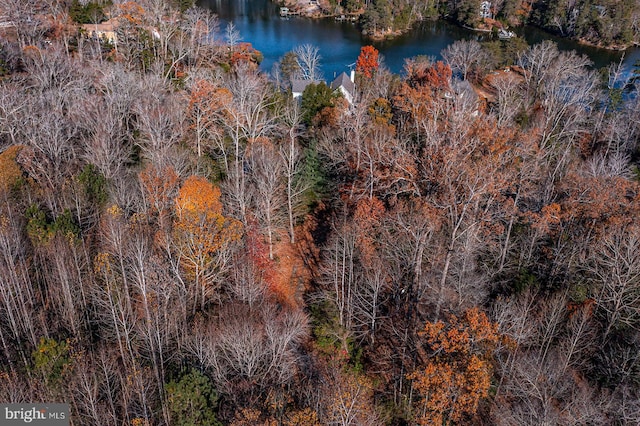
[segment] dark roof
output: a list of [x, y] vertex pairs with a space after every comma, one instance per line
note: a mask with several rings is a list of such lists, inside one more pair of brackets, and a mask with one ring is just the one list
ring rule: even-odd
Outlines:
[[318, 84], [322, 81], [318, 80], [292, 80], [291, 83], [291, 88], [293, 93], [302, 93], [308, 85], [313, 84]]
[[348, 92], [353, 95], [355, 91], [355, 84], [350, 79], [348, 75], [343, 71], [336, 79], [334, 79], [330, 86], [331, 89], [334, 90], [338, 89], [341, 85]]
[[466, 80], [456, 80], [458, 79], [452, 81], [451, 86], [455, 94], [461, 97], [464, 97], [470, 100], [477, 100], [478, 96], [472, 85]]

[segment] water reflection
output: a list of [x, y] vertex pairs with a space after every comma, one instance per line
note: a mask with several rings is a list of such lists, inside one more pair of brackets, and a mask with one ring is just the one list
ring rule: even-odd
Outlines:
[[[409, 33], [392, 40], [371, 43], [371, 41], [362, 36], [356, 25], [348, 22], [337, 22], [332, 19], [312, 20], [297, 17], [281, 18], [278, 13], [279, 7], [269, 0], [200, 0], [199, 5], [210, 8], [219, 16], [221, 23], [220, 28], [224, 29], [227, 23], [233, 21], [243, 40], [250, 42], [264, 54], [264, 60], [260, 68], [269, 72], [276, 61], [296, 46], [307, 43], [317, 46], [322, 57], [322, 70], [327, 79], [348, 69], [348, 65], [354, 63], [362, 45], [372, 44], [383, 54], [387, 67], [393, 72], [398, 73], [402, 71], [405, 58], [424, 55], [440, 58], [440, 51], [458, 39], [482, 39], [486, 34], [473, 32], [443, 21], [432, 21], [422, 23]], [[575, 50], [589, 56], [597, 69], [619, 61], [622, 56], [621, 52], [611, 51], [581, 45], [573, 41], [556, 37], [533, 27], [525, 27], [518, 31], [531, 45], [548, 38], [556, 41], [561, 50]], [[630, 75], [633, 64], [640, 56], [640, 49], [634, 48], [627, 51], [624, 59], [625, 75]]]

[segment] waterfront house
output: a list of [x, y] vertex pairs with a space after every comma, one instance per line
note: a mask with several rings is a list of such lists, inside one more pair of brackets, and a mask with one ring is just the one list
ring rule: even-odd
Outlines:
[[291, 80], [291, 87], [292, 95], [293, 99], [300, 99], [303, 93], [307, 86], [311, 84], [317, 84], [321, 83], [321, 80], [296, 80]]
[[491, 8], [493, 4], [489, 1], [482, 1], [480, 4], [480, 18], [484, 19], [488, 19], [492, 18]]
[[334, 92], [338, 91], [342, 94], [349, 104], [353, 104], [354, 97], [355, 93], [354, 72], [352, 70], [350, 78], [344, 71], [336, 78], [333, 81], [330, 85], [330, 87]]
[[454, 101], [455, 109], [466, 114], [474, 117], [478, 115], [481, 103], [479, 95], [471, 84], [466, 80], [453, 79], [451, 83], [451, 92], [444, 96]]
[[111, 43], [117, 43], [117, 37], [116, 30], [118, 26], [116, 19], [111, 19], [99, 24], [83, 24], [82, 27], [88, 37], [90, 38], [94, 37]]
[[[355, 94], [354, 71], [352, 71], [350, 78], [344, 71], [330, 83], [329, 88], [335, 93], [339, 93], [347, 100], [349, 104], [353, 104]], [[312, 84], [318, 84], [322, 82], [321, 80], [304, 80], [296, 79], [291, 81], [291, 90], [293, 99], [300, 99], [306, 87]]]

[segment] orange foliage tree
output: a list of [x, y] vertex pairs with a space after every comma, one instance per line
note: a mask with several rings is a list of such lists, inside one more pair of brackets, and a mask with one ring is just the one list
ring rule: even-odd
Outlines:
[[434, 90], [445, 90], [449, 89], [452, 75], [452, 71], [450, 67], [442, 61], [437, 61], [434, 65], [426, 61], [411, 61], [406, 65], [405, 70], [407, 74], [407, 83], [413, 87], [426, 86]]
[[119, 17], [125, 19], [129, 23], [136, 26], [141, 25], [144, 21], [147, 13], [143, 7], [135, 1], [129, 1], [123, 3], [118, 6]]
[[356, 63], [356, 71], [361, 74], [368, 78], [372, 78], [375, 72], [379, 66], [379, 51], [372, 46], [369, 45], [361, 47], [361, 51]]
[[236, 66], [242, 63], [250, 64], [251, 65], [256, 66], [262, 61], [261, 53], [253, 47], [251, 43], [245, 43], [241, 43], [235, 48], [231, 54], [230, 61], [230, 65]]
[[411, 61], [404, 67], [408, 79], [401, 85], [397, 94], [394, 98], [394, 106], [408, 115], [409, 120], [415, 127], [417, 134], [423, 133], [427, 134], [436, 131], [440, 121], [447, 117], [450, 109], [446, 97], [449, 91], [452, 72], [449, 66], [440, 61], [433, 64], [423, 61]]
[[491, 362], [492, 354], [502, 339], [498, 331], [498, 325], [489, 321], [485, 314], [476, 308], [466, 310], [460, 319], [452, 314], [446, 323], [439, 321], [427, 324], [420, 335], [426, 339], [428, 360], [424, 367], [407, 376], [413, 383], [414, 387], [421, 396], [421, 405], [417, 413], [417, 423], [423, 425], [439, 425], [447, 423], [458, 423], [476, 414], [481, 399], [486, 398], [489, 393], [492, 371]]
[[174, 226], [175, 239], [181, 258], [181, 263], [188, 277], [193, 281], [196, 290], [193, 295], [195, 299], [194, 311], [199, 301], [202, 308], [215, 288], [230, 259], [229, 249], [232, 243], [240, 239], [243, 226], [237, 220], [223, 216], [220, 198], [220, 190], [204, 178], [199, 176], [190, 176], [183, 184], [175, 201], [176, 215]]

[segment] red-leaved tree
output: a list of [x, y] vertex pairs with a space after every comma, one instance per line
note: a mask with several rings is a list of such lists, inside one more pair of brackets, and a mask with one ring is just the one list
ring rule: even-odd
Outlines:
[[361, 51], [356, 63], [356, 71], [362, 74], [367, 78], [371, 78], [379, 66], [379, 51], [372, 46], [362, 46]]

